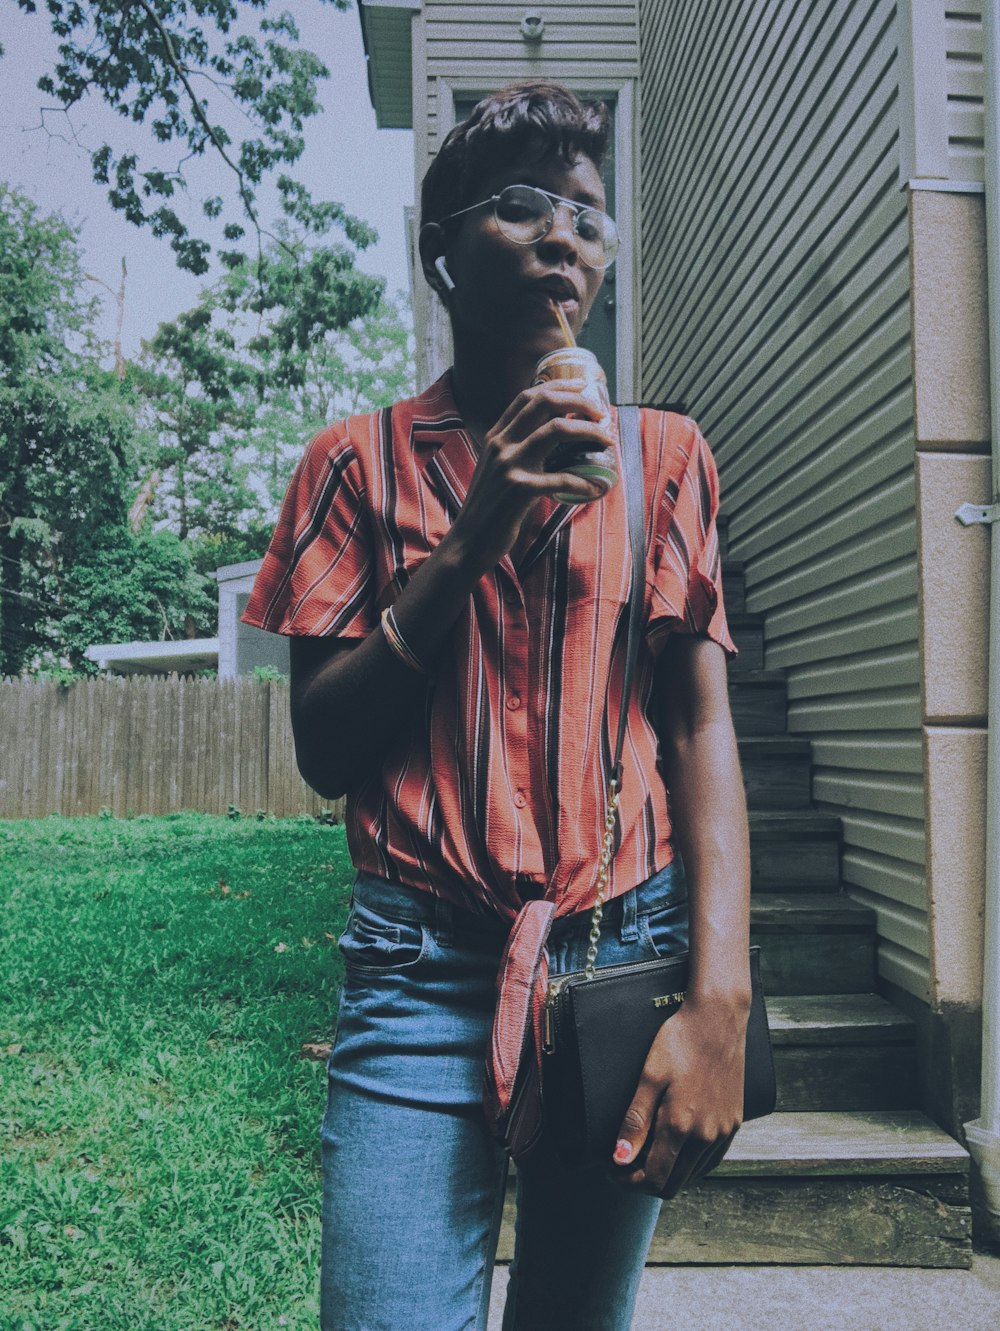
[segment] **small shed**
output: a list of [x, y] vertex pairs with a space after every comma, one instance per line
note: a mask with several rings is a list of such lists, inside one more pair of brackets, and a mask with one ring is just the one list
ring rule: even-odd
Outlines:
[[250, 675], [256, 667], [270, 666], [287, 676], [289, 672], [289, 656], [287, 639], [242, 623], [240, 617], [247, 603], [261, 560], [255, 560], [221, 567], [213, 574], [219, 585], [217, 637], [168, 641], [95, 644], [86, 649], [85, 656], [103, 671], [121, 675], [146, 674], [191, 674], [208, 669], [217, 669], [219, 678]]
[[219, 586], [218, 636], [218, 671], [220, 679], [249, 674], [257, 667], [271, 666], [286, 676], [289, 672], [289, 654], [287, 638], [264, 631], [242, 622], [241, 616], [249, 598], [255, 577], [262, 561], [253, 560], [218, 568], [214, 574]]

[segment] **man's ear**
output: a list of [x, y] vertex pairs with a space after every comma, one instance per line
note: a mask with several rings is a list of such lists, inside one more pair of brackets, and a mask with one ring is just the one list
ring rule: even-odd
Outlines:
[[418, 239], [418, 245], [422, 268], [426, 281], [446, 304], [448, 292], [455, 287], [444, 263], [445, 253], [445, 231], [438, 223], [427, 223], [421, 228]]

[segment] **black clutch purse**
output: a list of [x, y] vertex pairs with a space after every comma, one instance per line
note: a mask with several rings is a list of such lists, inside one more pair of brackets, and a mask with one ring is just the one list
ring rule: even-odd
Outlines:
[[[580, 1167], [609, 1165], [622, 1119], [634, 1094], [647, 1054], [660, 1027], [682, 1005], [688, 981], [688, 954], [664, 959], [596, 969], [590, 977], [585, 970], [556, 977], [549, 986], [543, 1017], [544, 1039], [543, 1094], [545, 1118], [564, 1158]], [[759, 947], [750, 948], [752, 998], [747, 1028], [743, 1118], [747, 1120], [770, 1114], [776, 1103], [775, 1073], [760, 975]]]

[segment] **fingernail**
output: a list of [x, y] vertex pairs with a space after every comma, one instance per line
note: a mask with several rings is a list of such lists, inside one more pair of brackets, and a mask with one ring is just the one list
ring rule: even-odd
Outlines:
[[627, 1164], [632, 1158], [633, 1151], [631, 1143], [624, 1139], [619, 1139], [616, 1145], [614, 1156], [614, 1162], [621, 1164]]

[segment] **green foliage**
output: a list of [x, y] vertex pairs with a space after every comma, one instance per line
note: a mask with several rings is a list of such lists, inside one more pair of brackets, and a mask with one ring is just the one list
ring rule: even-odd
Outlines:
[[151, 641], [184, 638], [191, 629], [195, 636], [211, 636], [215, 631], [216, 605], [206, 579], [196, 574], [189, 548], [172, 532], [164, 530], [137, 536], [124, 527], [107, 533], [104, 543], [68, 568], [63, 587], [63, 613], [59, 632], [62, 647], [73, 661], [82, 661], [85, 648], [95, 642]]
[[43, 216], [28, 199], [0, 184], [0, 353], [3, 375], [0, 385], [0, 673], [16, 674], [56, 643], [65, 571], [103, 541], [105, 532], [121, 522], [129, 466], [133, 419], [126, 390], [93, 360], [93, 302], [81, 297], [82, 275], [74, 232], [59, 218]]
[[224, 277], [211, 294], [216, 307], [238, 316], [254, 316], [254, 332], [247, 345], [268, 368], [269, 378], [276, 383], [301, 383], [299, 364], [317, 340], [322, 341], [329, 333], [346, 328], [355, 320], [371, 313], [381, 297], [385, 283], [356, 269], [351, 251], [327, 238], [328, 225], [320, 223], [307, 232], [293, 233], [283, 228], [279, 241], [266, 249], [255, 264], [241, 266]]
[[394, 302], [383, 298], [370, 314], [341, 331], [314, 341], [305, 351], [286, 354], [285, 361], [289, 371], [282, 382], [267, 381], [254, 421], [243, 442], [245, 447], [254, 451], [256, 476], [266, 485], [266, 513], [275, 516], [293, 467], [302, 452], [304, 441], [334, 420], [389, 404], [414, 392], [412, 321], [405, 297], [401, 292]]
[[[45, 0], [48, 22], [60, 42], [58, 63], [40, 79], [37, 87], [69, 115], [90, 95], [103, 101], [122, 116], [121, 137], [96, 149], [90, 158], [94, 180], [108, 188], [108, 202], [131, 222], [169, 241], [179, 267], [204, 274], [217, 241], [202, 233], [202, 223], [219, 222], [224, 242], [239, 241], [248, 223], [260, 249], [265, 236], [256, 195], [264, 181], [273, 180], [284, 213], [301, 225], [338, 222], [354, 246], [364, 247], [372, 232], [333, 202], [315, 202], [288, 171], [302, 155], [304, 123], [319, 111], [318, 85], [330, 73], [315, 54], [301, 47], [294, 18], [267, 0], [103, 0]], [[188, 203], [188, 162], [214, 157], [223, 187]], [[221, 250], [224, 263], [242, 263], [241, 251]], [[21, 10], [34, 14], [37, 0], [17, 0]], [[345, 10], [349, 0], [314, 0]]]
[[272, 665], [258, 665], [253, 667], [252, 673], [252, 677], [258, 680], [276, 682], [287, 682], [288, 676]]
[[53, 683], [61, 686], [64, 690], [69, 688], [79, 680], [81, 674], [70, 666], [58, 665], [43, 667], [34, 673], [34, 678], [40, 681]]
[[166, 531], [134, 535], [125, 517], [137, 462], [136, 397], [131, 386], [99, 368], [93, 331], [94, 303], [81, 297], [82, 277], [75, 233], [59, 218], [42, 215], [26, 198], [0, 184], [0, 353], [4, 372], [0, 387], [0, 673], [15, 675], [29, 669], [94, 671], [82, 654], [92, 642], [184, 636], [190, 627], [204, 634], [214, 631], [214, 595], [176, 534]]
[[389, 403], [413, 390], [412, 337], [404, 297], [392, 303], [382, 298], [383, 281], [355, 270], [350, 254], [329, 238], [321, 222], [306, 234], [283, 229], [281, 243], [268, 246], [259, 262], [232, 270], [203, 292], [197, 305], [171, 324], [164, 324], [146, 346], [132, 380], [147, 401], [146, 420], [153, 445], [146, 462], [162, 476], [153, 513], [196, 542], [198, 567], [207, 570], [202, 553], [212, 548], [218, 557], [212, 567], [262, 556], [290, 473], [309, 435], [335, 418]]
[[[94, 643], [213, 635], [217, 592], [209, 576], [217, 567], [262, 557], [291, 471], [308, 437], [331, 419], [391, 402], [412, 391], [412, 337], [404, 300], [385, 301], [382, 281], [356, 271], [350, 252], [326, 235], [335, 214], [322, 213], [309, 233], [284, 232], [256, 264], [242, 265], [205, 290], [196, 306], [160, 328], [122, 380], [100, 368], [94, 301], [84, 298], [77, 234], [59, 218], [43, 216], [27, 199], [0, 184], [0, 606], [0, 674], [58, 667], [93, 672], [82, 652]], [[145, 511], [129, 522], [129, 503], [142, 492], [150, 501]]]
[[222, 567], [253, 561], [263, 557], [273, 530], [273, 523], [249, 516], [238, 531], [218, 530], [200, 532], [188, 538], [187, 547], [190, 551], [194, 568], [199, 574], [210, 575]]
[[131, 379], [145, 403], [145, 421], [153, 448], [149, 461], [167, 482], [158, 492], [160, 509], [183, 540], [193, 531], [225, 530], [238, 524], [240, 513], [252, 506], [245, 469], [239, 470], [231, 450], [220, 448], [221, 431], [229, 429], [228, 439], [236, 439], [253, 422], [252, 405], [245, 392], [252, 378], [237, 353], [233, 334], [213, 320], [211, 306], [202, 303], [170, 323], [161, 324], [154, 338], [144, 346], [142, 362], [131, 370]]
[[33, 202], [0, 181], [0, 361], [7, 379], [27, 373], [51, 373], [61, 371], [71, 357], [70, 347], [90, 328], [96, 309], [96, 298], [85, 299], [81, 294], [83, 272], [76, 246], [76, 232], [59, 217], [42, 215]]
[[314, 1331], [317, 1323], [321, 1183], [318, 1129], [326, 1093], [322, 1045], [332, 1039], [341, 966], [335, 942], [345, 919], [352, 875], [342, 828], [327, 828], [310, 819], [228, 819], [187, 814], [161, 818], [56, 818], [0, 823], [5, 872], [0, 877], [0, 972], [5, 977], [0, 1029], [4, 1146], [0, 1168], [0, 1326], [75, 1331], [175, 1331], [231, 1327]]

